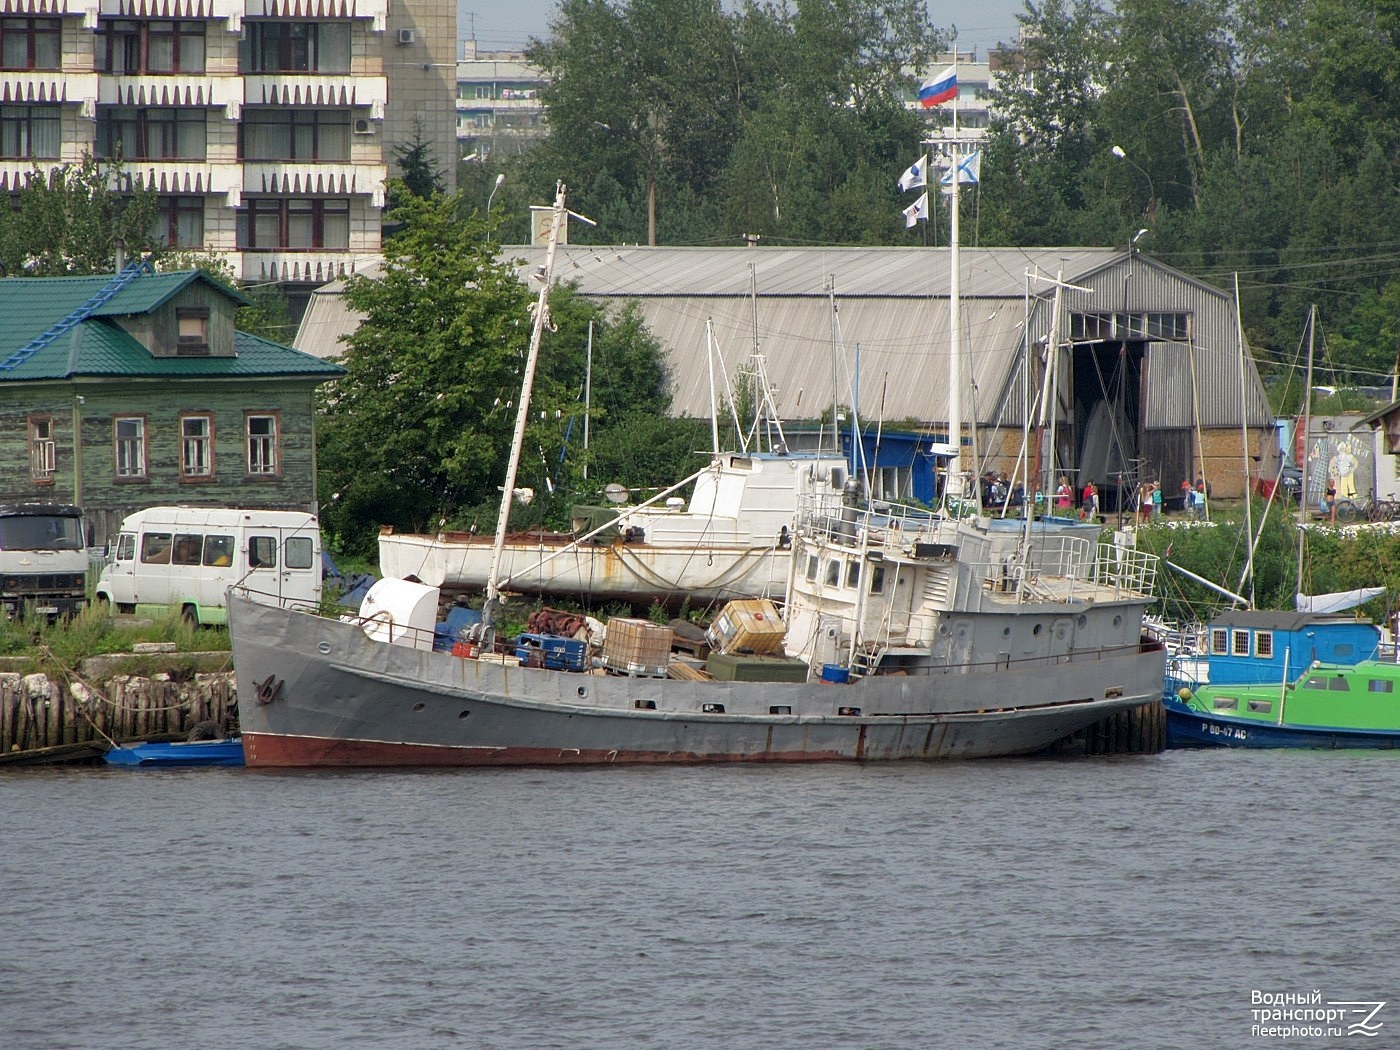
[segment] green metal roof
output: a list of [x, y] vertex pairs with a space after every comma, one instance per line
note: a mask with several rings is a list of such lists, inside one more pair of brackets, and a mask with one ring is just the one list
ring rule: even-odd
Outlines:
[[[0, 381], [47, 380], [89, 376], [218, 378], [222, 377], [304, 376], [330, 379], [345, 374], [343, 369], [327, 361], [247, 333], [235, 333], [235, 357], [158, 357], [108, 318], [149, 313], [194, 281], [206, 282], [242, 306], [248, 302], [241, 294], [197, 270], [139, 276], [71, 329], [0, 374]], [[5, 361], [85, 304], [112, 280], [111, 274], [88, 277], [0, 279], [0, 362]]]

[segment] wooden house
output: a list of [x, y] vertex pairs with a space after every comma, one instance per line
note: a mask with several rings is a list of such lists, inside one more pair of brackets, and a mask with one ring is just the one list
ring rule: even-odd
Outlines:
[[317, 510], [314, 423], [315, 387], [344, 374], [339, 366], [235, 329], [235, 312], [246, 300], [237, 292], [200, 271], [156, 273], [140, 263], [112, 276], [0, 279], [0, 464], [0, 502], [55, 502], [81, 505], [88, 515], [89, 544], [104, 545], [125, 515], [150, 505], [176, 504]]

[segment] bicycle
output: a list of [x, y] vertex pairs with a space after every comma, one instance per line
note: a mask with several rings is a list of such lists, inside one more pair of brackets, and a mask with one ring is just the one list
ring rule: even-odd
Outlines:
[[1340, 523], [1348, 524], [1363, 520], [1370, 523], [1390, 522], [1396, 520], [1400, 513], [1400, 506], [1392, 496], [1388, 499], [1378, 499], [1368, 496], [1338, 500], [1335, 506], [1335, 520]]

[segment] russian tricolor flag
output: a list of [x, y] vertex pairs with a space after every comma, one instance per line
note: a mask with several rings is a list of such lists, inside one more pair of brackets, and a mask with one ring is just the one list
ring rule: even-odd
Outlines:
[[918, 92], [919, 101], [924, 108], [931, 108], [955, 98], [957, 94], [956, 67], [950, 66], [942, 72], [925, 80], [921, 85]]

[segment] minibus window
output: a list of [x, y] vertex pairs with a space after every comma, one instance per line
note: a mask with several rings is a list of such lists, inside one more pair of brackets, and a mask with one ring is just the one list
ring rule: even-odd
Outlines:
[[284, 560], [285, 566], [290, 569], [309, 569], [312, 565], [312, 543], [310, 537], [292, 537], [285, 540]]
[[158, 534], [148, 533], [142, 536], [141, 557], [141, 562], [148, 564], [169, 564], [171, 553], [171, 534], [165, 533]]
[[277, 568], [277, 538], [268, 536], [249, 536], [248, 561], [249, 567], [254, 569], [265, 568]]
[[121, 533], [117, 539], [115, 561], [132, 561], [135, 555], [135, 536], [130, 533]]
[[204, 566], [224, 567], [232, 565], [234, 550], [234, 537], [225, 535], [210, 535], [205, 538], [203, 561]]
[[203, 536], [196, 534], [177, 534], [174, 538], [172, 564], [179, 565], [199, 565], [201, 561], [201, 554], [203, 542]]

